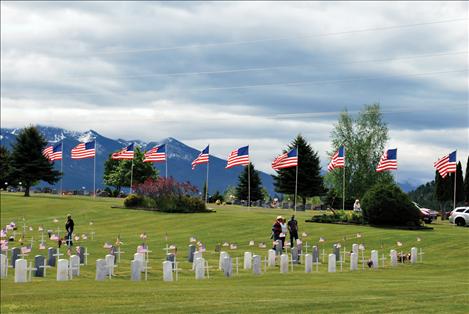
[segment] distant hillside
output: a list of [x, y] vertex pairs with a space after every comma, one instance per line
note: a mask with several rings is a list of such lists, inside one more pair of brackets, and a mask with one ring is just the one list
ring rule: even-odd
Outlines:
[[[93, 186], [93, 159], [73, 160], [69, 156], [71, 149], [79, 143], [96, 139], [97, 143], [96, 176], [96, 188], [104, 188], [103, 179], [104, 163], [110, 154], [133, 142], [146, 150], [157, 144], [167, 144], [168, 162], [168, 175], [179, 181], [188, 181], [202, 190], [206, 177], [206, 170], [205, 165], [201, 165], [192, 171], [191, 163], [198, 155], [200, 151], [185, 144], [171, 137], [155, 142], [148, 143], [138, 140], [111, 139], [91, 130], [84, 132], [71, 131], [59, 128], [39, 126], [39, 130], [50, 144], [63, 141], [64, 149], [63, 172], [64, 170], [63, 185], [64, 189], [71, 190], [79, 190], [83, 187], [90, 191]], [[210, 155], [209, 184], [209, 192], [213, 193], [218, 190], [222, 193], [229, 185], [236, 186], [242, 167], [237, 167], [230, 169], [225, 169], [227, 161]], [[20, 129], [10, 129], [2, 128], [0, 137], [2, 145], [10, 149]], [[260, 172], [261, 179], [264, 186], [270, 194], [274, 195], [273, 180], [270, 174]], [[156, 163], [155, 167], [159, 170], [161, 175], [165, 175], [165, 163]], [[61, 169], [59, 160], [55, 165], [57, 169]]]
[[437, 210], [439, 209], [439, 204], [436, 198], [435, 193], [435, 181], [432, 181], [425, 184], [421, 185], [414, 190], [408, 193], [408, 194], [412, 201], [418, 202], [421, 206], [432, 209]]

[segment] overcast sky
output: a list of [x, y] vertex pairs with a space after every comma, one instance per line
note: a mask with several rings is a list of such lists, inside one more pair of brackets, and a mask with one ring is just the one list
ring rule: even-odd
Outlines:
[[465, 165], [469, 150], [468, 59], [469, 6], [467, 2], [240, 2], [15, 2], [1, 1], [1, 127], [23, 127], [32, 123], [82, 131], [93, 129], [108, 137], [150, 141], [172, 136], [199, 150], [210, 142], [212, 154], [225, 159], [233, 148], [250, 145], [252, 160], [259, 169], [272, 173], [270, 162], [299, 133], [303, 134], [320, 156], [323, 168], [329, 162], [327, 151], [331, 151], [330, 134], [339, 112], [345, 109], [355, 115], [364, 105], [379, 102], [390, 131], [389, 148], [398, 147], [398, 180], [419, 184], [434, 178], [433, 161], [457, 148], [459, 160]]

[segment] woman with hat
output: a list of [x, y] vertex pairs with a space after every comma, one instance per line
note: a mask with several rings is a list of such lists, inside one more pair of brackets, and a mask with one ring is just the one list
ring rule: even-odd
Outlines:
[[[272, 234], [271, 238], [275, 241], [280, 240], [280, 236], [282, 232], [282, 225], [281, 227], [282, 220], [282, 216], [277, 216], [276, 220], [273, 225], [272, 228]], [[275, 251], [275, 244], [273, 248]]]

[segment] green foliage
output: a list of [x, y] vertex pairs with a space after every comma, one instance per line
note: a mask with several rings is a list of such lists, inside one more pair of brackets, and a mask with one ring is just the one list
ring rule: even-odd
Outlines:
[[229, 185], [226, 189], [223, 194], [223, 199], [224, 197], [225, 202], [230, 203], [236, 198], [236, 187]]
[[467, 202], [469, 202], [469, 157], [468, 155], [466, 166], [466, 168], [464, 180], [464, 200]]
[[105, 163], [104, 170], [104, 182], [106, 185], [113, 186], [119, 193], [122, 187], [130, 187], [132, 164], [133, 163], [133, 172], [132, 183], [133, 185], [142, 183], [149, 178], [156, 179], [158, 176], [158, 172], [154, 167], [152, 162], [143, 162], [144, 156], [144, 152], [138, 147], [136, 147], [133, 161], [129, 160], [116, 160], [112, 159], [112, 155], [111, 153]]
[[378, 183], [387, 184], [393, 182], [392, 175], [388, 172], [376, 172], [375, 170], [389, 138], [387, 124], [383, 121], [379, 104], [365, 105], [364, 110], [360, 112], [357, 118], [353, 119], [347, 111], [342, 112], [331, 134], [332, 148], [328, 155], [333, 156], [341, 145], [345, 145], [345, 159], [346, 167], [329, 172], [325, 177], [326, 187], [332, 189], [336, 196], [342, 197], [343, 191], [343, 171], [345, 171], [345, 192], [346, 198], [360, 199], [370, 187]]
[[0, 188], [6, 189], [9, 186], [15, 186], [17, 185], [17, 181], [13, 174], [13, 168], [12, 168], [10, 152], [3, 146], [0, 146]]
[[221, 195], [219, 191], [216, 191], [213, 195], [209, 197], [209, 203], [214, 203], [218, 201], [222, 203], [224, 200], [224, 198], [222, 194]]
[[124, 206], [128, 208], [131, 208], [143, 206], [143, 202], [144, 198], [142, 195], [130, 194], [124, 200]]
[[391, 184], [384, 185], [380, 184], [377, 184], [368, 191], [364, 196], [361, 203], [364, 217], [370, 224], [381, 225], [410, 226], [415, 226], [419, 225], [419, 211], [411, 202], [409, 198], [397, 185]]
[[[303, 207], [306, 203], [306, 199], [309, 197], [320, 196], [324, 194], [323, 180], [320, 174], [320, 170], [321, 170], [319, 157], [318, 155], [307, 142], [304, 137], [299, 134], [283, 153], [284, 153], [298, 147], [298, 180], [297, 195], [302, 199]], [[273, 175], [275, 190], [279, 193], [289, 194], [294, 195], [295, 191], [296, 173], [296, 167], [292, 167], [288, 168], [277, 170], [277, 175]]]
[[24, 196], [30, 196], [30, 188], [35, 185], [41, 180], [46, 182], [52, 184], [60, 180], [61, 174], [60, 172], [53, 169], [53, 166], [42, 153], [43, 150], [46, 146], [47, 142], [35, 127], [31, 126], [25, 128], [20, 131], [16, 139], [11, 157], [11, 164], [13, 171], [13, 175], [17, 181], [21, 182], [25, 190]]
[[320, 215], [313, 216], [311, 220], [312, 222], [325, 223], [342, 223], [361, 224], [365, 223], [365, 222], [361, 213], [357, 212], [343, 210], [339, 210], [333, 212]]
[[263, 199], [262, 187], [262, 183], [258, 172], [252, 163], [247, 166], [245, 166], [239, 177], [238, 185], [236, 188], [236, 197], [241, 200], [248, 200], [248, 172], [250, 176], [250, 198], [251, 202]]
[[434, 180], [425, 184], [421, 185], [414, 190], [408, 193], [408, 195], [412, 201], [416, 202], [422, 206], [428, 208], [435, 210], [439, 209], [439, 204], [435, 194], [436, 184]]
[[[450, 173], [444, 178], [441, 177], [437, 170], [435, 176], [436, 185], [435, 192], [436, 199], [440, 202], [440, 208], [446, 211], [453, 208], [454, 197], [454, 193], [455, 173]], [[465, 189], [462, 171], [462, 167], [459, 161], [456, 168], [456, 205], [462, 203], [465, 199]]]

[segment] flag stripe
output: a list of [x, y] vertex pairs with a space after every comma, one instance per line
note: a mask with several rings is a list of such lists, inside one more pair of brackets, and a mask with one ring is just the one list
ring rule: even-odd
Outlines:
[[241, 165], [248, 165], [249, 163], [249, 155], [248, 150], [249, 146], [245, 146], [231, 152], [228, 158], [227, 163], [226, 169], [236, 166]]
[[197, 158], [192, 162], [192, 169], [194, 170], [196, 166], [196, 165], [201, 164], [208, 163], [209, 161], [209, 146], [208, 146], [202, 151], [201, 151]]
[[166, 159], [165, 144], [161, 144], [163, 145], [156, 146], [151, 149], [144, 154], [144, 158], [143, 162], [162, 162], [166, 161]]
[[434, 163], [434, 166], [438, 172], [439, 172], [441, 177], [444, 178], [446, 177], [448, 173], [455, 173], [456, 171], [456, 151], [453, 152], [441, 158]]
[[91, 158], [95, 157], [96, 153], [95, 144], [94, 140], [93, 142], [81, 143], [74, 147], [71, 151], [71, 158], [74, 159], [80, 159]]

